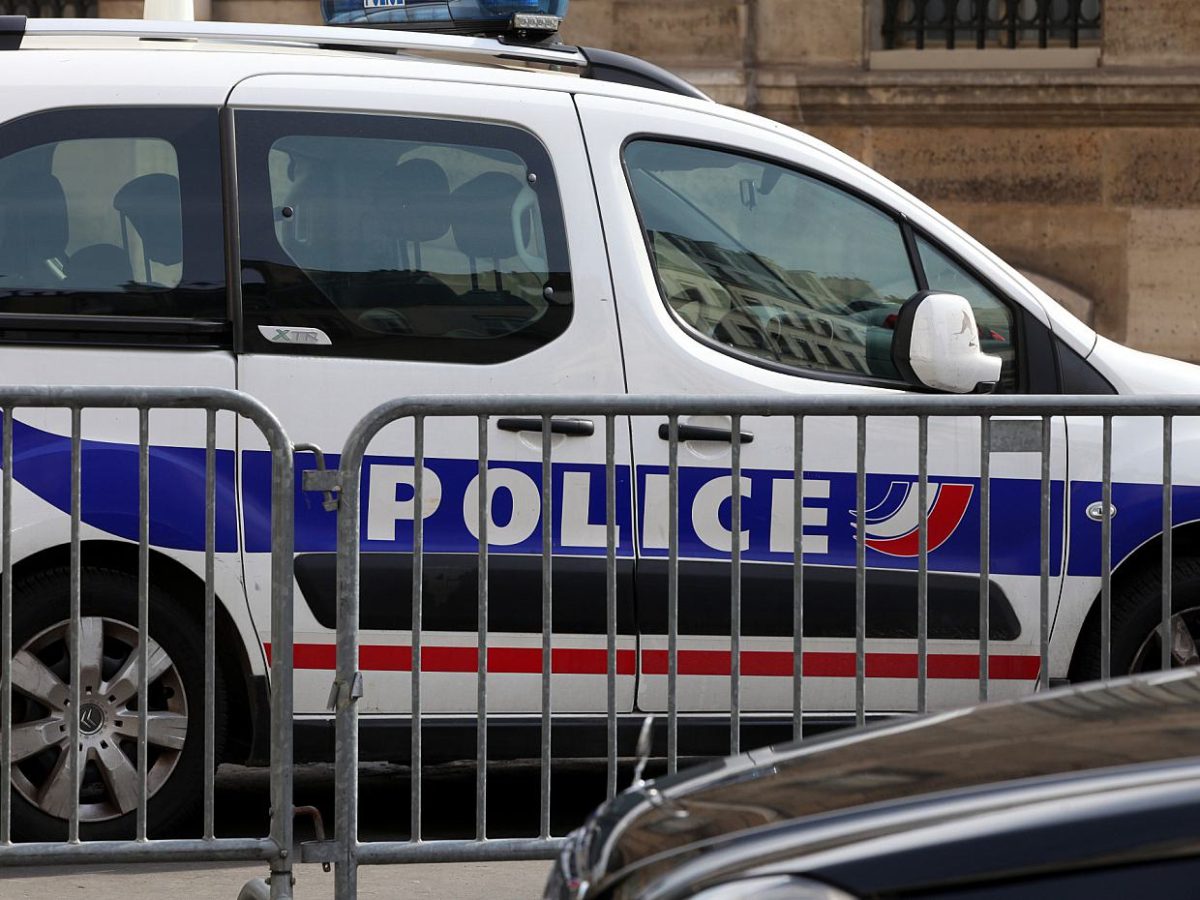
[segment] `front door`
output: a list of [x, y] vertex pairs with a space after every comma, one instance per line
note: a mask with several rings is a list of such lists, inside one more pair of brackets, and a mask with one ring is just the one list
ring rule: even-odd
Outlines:
[[[722, 117], [665, 109], [648, 118], [632, 103], [582, 96], [579, 102], [610, 237], [630, 392], [726, 396], [776, 394], [837, 400], [907, 390], [891, 358], [892, 329], [899, 306], [920, 289], [935, 288], [967, 295], [975, 308], [983, 349], [1004, 359], [1001, 391], [1022, 389], [1020, 329], [1013, 325], [1022, 312], [892, 204], [916, 205], [882, 183], [802, 142]], [[811, 415], [803, 420], [803, 708], [814, 713], [840, 713], [856, 707], [857, 423], [855, 417]], [[741, 705], [750, 712], [791, 711], [793, 704], [795, 424], [790, 418], [753, 418], [741, 420]], [[730, 417], [681, 418], [679, 509], [680, 571], [679, 710], [699, 713], [730, 708], [732, 427]], [[878, 417], [865, 423], [866, 710], [903, 712], [917, 707], [917, 420]], [[980, 537], [980, 423], [973, 418], [941, 417], [929, 421], [929, 707], [968, 703], [977, 695]], [[1030, 688], [1037, 675], [1040, 625], [1040, 453], [1039, 424], [1017, 422], [1021, 438], [993, 457], [990, 613], [992, 695], [1005, 696]], [[632, 426], [641, 540], [637, 579], [643, 652], [638, 704], [649, 711], [666, 707], [666, 535], [668, 442], [662, 419], [641, 418]], [[1052, 573], [1061, 568], [1063, 426], [1056, 420], [1052, 433]]]
[[[602, 235], [571, 97], [553, 92], [373, 79], [318, 79], [299, 76], [264, 76], [241, 83], [231, 97], [236, 131], [243, 309], [239, 385], [276, 412], [294, 439], [315, 442], [336, 457], [355, 423], [381, 402], [404, 396], [620, 393], [623, 377]], [[423, 704], [429, 713], [473, 714], [476, 708], [478, 423], [474, 417], [430, 419], [425, 426]], [[489, 710], [526, 714], [541, 709], [541, 426], [492, 420], [487, 425], [489, 468]], [[553, 704], [555, 711], [585, 713], [605, 710], [604, 421], [554, 436], [555, 631]], [[365, 715], [405, 713], [409, 704], [413, 495], [413, 423], [407, 420], [387, 427], [372, 443], [363, 471], [361, 638], [366, 694], [359, 708]], [[323, 713], [334, 666], [335, 588], [335, 519], [318, 494], [301, 494], [297, 506], [296, 700], [298, 713]], [[623, 649], [619, 709], [633, 704], [632, 550], [628, 428], [621, 426], [614, 452], [621, 476]], [[248, 584], [260, 607], [268, 544], [254, 511], [268, 484], [265, 457], [252, 449], [243, 455]]]

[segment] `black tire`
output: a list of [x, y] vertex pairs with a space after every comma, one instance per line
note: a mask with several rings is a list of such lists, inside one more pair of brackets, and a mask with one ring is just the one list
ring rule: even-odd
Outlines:
[[[1115, 677], [1160, 669], [1160, 643], [1158, 632], [1161, 623], [1162, 591], [1161, 570], [1154, 565], [1138, 571], [1116, 576], [1112, 587], [1111, 674]], [[1200, 642], [1200, 558], [1186, 557], [1175, 561], [1172, 570], [1172, 618], [1176, 625], [1184, 627]], [[1101, 643], [1100, 602], [1098, 598], [1081, 629], [1068, 675], [1073, 683], [1101, 678]], [[1173, 667], [1184, 664], [1183, 660], [1177, 659], [1172, 662]]]
[[[83, 840], [116, 840], [136, 837], [136, 798], [131, 809], [127, 760], [137, 772], [136, 724], [138, 704], [147, 693], [141, 682], [118, 677], [136, 656], [138, 611], [136, 575], [86, 566], [81, 573], [81, 605], [90, 646], [99, 647], [99, 677], [81, 680], [82, 690], [95, 680], [106, 696], [81, 695], [80, 709], [88, 715], [87, 756], [81, 800], [80, 835]], [[150, 771], [147, 828], [150, 837], [172, 836], [194, 821], [203, 801], [204, 709], [203, 631], [199, 619], [190, 615], [164, 591], [151, 584], [148, 630], [152, 644], [164, 651], [169, 662], [158, 667], [152, 659], [148, 710], [164, 717], [149, 732], [156, 739], [147, 756]], [[54, 813], [70, 795], [65, 781], [58, 792], [47, 791], [68, 744], [58, 733], [70, 727], [65, 707], [58, 711], [18, 688], [14, 690], [13, 738], [21, 724], [51, 717], [59, 721], [49, 733], [60, 742], [13, 764], [12, 818], [13, 838], [19, 841], [58, 841], [68, 838], [68, 819]], [[69, 570], [57, 568], [22, 580], [13, 587], [13, 653], [30, 668], [30, 655], [69, 685], [71, 668], [65, 628], [69, 620]], [[217, 666], [215, 735], [219, 760], [223, 734], [224, 686]], [[88, 657], [81, 638], [81, 663]], [[29, 746], [37, 746], [46, 740], [43, 736]], [[54, 701], [61, 693], [45, 694]], [[14, 672], [14, 686], [21, 684]]]

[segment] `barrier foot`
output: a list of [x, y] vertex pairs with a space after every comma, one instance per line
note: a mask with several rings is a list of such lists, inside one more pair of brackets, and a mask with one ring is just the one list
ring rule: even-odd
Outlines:
[[267, 878], [253, 878], [245, 884], [239, 893], [237, 900], [270, 900], [270, 888]]

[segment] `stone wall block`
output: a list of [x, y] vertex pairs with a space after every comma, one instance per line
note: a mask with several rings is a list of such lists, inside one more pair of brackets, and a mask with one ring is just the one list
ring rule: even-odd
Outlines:
[[1157, 67], [1200, 64], [1200, 5], [1193, 0], [1104, 0], [1103, 49], [1103, 64]]
[[306, 25], [322, 25], [323, 21], [319, 4], [313, 0], [212, 0], [212, 18], [217, 21], [283, 23]]
[[1126, 341], [1134, 347], [1187, 360], [1200, 360], [1200, 216], [1200, 210], [1139, 210], [1132, 211], [1129, 245], [1129, 292], [1135, 300], [1130, 306]]
[[952, 201], [986, 204], [1028, 203], [1035, 200], [1045, 203], [1086, 204], [1102, 202], [1103, 190], [1101, 140], [1093, 129], [1066, 129], [1054, 131], [1013, 127], [1001, 129], [973, 127], [908, 129], [872, 128], [873, 167], [929, 202]]
[[1175, 128], [1112, 129], [1106, 137], [1106, 194], [1111, 204], [1118, 206], [1145, 206], [1174, 208], [1200, 207], [1200, 128]]
[[760, 64], [799, 64], [823, 67], [861, 67], [863, 63], [863, 38], [864, 0], [758, 0], [757, 58]]
[[720, 65], [741, 60], [743, 53], [743, 39], [740, 4], [732, 0], [660, 0], [652, 4], [639, 0], [615, 0], [613, 7], [612, 42], [609, 48], [659, 62], [684, 61], [693, 66], [700, 62], [706, 65]]
[[938, 210], [1014, 267], [1043, 275], [1069, 286], [1092, 302], [1095, 327], [1103, 333], [1119, 340], [1125, 332], [1128, 300], [1130, 293], [1126, 252], [1130, 229], [1129, 212], [1104, 209], [1098, 206], [1047, 206], [1030, 202], [1024, 205], [984, 206], [973, 204], [938, 204]]
[[614, 27], [614, 0], [571, 0], [568, 12], [561, 35], [564, 42], [577, 45], [604, 48], [611, 48], [615, 42]]
[[867, 137], [869, 129], [863, 127], [841, 126], [801, 126], [806, 133], [861, 161], [867, 161], [868, 157]]

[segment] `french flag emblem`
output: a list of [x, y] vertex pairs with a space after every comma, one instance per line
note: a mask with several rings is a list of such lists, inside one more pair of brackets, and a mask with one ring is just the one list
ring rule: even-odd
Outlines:
[[[913, 558], [919, 556], [919, 502], [917, 481], [892, 481], [883, 499], [865, 512], [865, 546], [882, 553], [896, 557]], [[931, 553], [947, 541], [961, 522], [971, 501], [974, 486], [969, 484], [944, 482], [928, 484], [928, 549]]]

